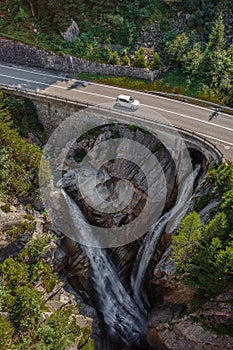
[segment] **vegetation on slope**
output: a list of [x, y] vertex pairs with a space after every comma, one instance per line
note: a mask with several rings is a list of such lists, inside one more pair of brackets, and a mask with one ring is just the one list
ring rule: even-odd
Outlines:
[[[14, 0], [4, 0], [0, 8], [0, 34], [47, 49], [70, 54], [92, 60], [115, 64], [130, 65], [138, 67], [145, 67], [168, 72], [158, 76], [159, 85], [177, 86], [173, 90], [225, 104], [232, 105], [232, 77], [233, 73], [232, 50], [232, 36], [229, 24], [227, 30], [227, 44], [224, 40], [224, 28], [220, 10], [230, 8], [231, 2], [228, 0], [215, 1], [205, 0], [188, 0], [182, 1], [178, 0], [122, 1], [97, 1], [93, 0], [79, 1], [69, 0], [65, 2], [56, 1]], [[141, 29], [147, 30], [152, 24], [157, 38], [156, 51], [150, 49], [150, 43], [144, 43], [149, 48], [139, 47]], [[72, 19], [77, 22], [80, 30], [79, 36], [72, 43], [64, 41], [61, 35], [71, 23]]]
[[213, 190], [210, 196], [212, 199], [216, 198], [220, 200], [219, 204], [211, 211], [208, 223], [202, 223], [199, 214], [195, 211], [190, 213], [183, 219], [177, 232], [172, 238], [172, 253], [171, 257], [176, 266], [177, 274], [183, 282], [187, 284], [193, 288], [197, 297], [203, 300], [207, 300], [219, 294], [227, 287], [232, 287], [233, 257], [233, 163], [221, 164], [209, 170], [206, 181], [213, 185]]
[[[90, 338], [90, 326], [80, 328], [75, 319], [79, 311], [76, 304], [69, 303], [57, 310], [51, 310], [46, 303], [59, 281], [58, 275], [53, 271], [50, 259], [53, 240], [52, 235], [48, 233], [36, 234], [34, 212], [31, 208], [31, 213], [23, 216], [24, 220], [21, 224], [12, 227], [8, 225], [0, 230], [1, 245], [0, 280], [0, 350], [50, 350], [65, 350], [73, 345], [77, 344], [85, 350], [93, 349], [93, 342]], [[38, 187], [38, 170], [42, 151], [37, 143], [29, 143], [26, 138], [31, 130], [36, 131], [39, 137], [42, 131], [40, 126], [33, 115], [33, 109], [27, 100], [6, 98], [1, 93], [0, 98], [0, 199], [7, 203], [1, 206], [1, 210], [10, 215], [11, 208], [9, 202], [16, 201], [16, 197], [23, 196], [25, 203], [28, 196], [36, 195]], [[11, 257], [4, 259], [4, 249], [8, 250], [8, 245], [13, 247], [15, 242], [15, 251]], [[17, 249], [17, 244], [21, 238], [25, 245], [22, 249]], [[3, 239], [6, 247], [2, 247]]]
[[[0, 310], [2, 314], [0, 317], [0, 349], [19, 350], [31, 349], [36, 350], [65, 350], [74, 344], [85, 345], [84, 350], [92, 349], [92, 343], [91, 338], [89, 341], [90, 331], [89, 327], [84, 328], [80, 328], [76, 322], [75, 318], [78, 313], [78, 308], [72, 304], [67, 304], [59, 310], [51, 311], [46, 304], [41, 288], [50, 294], [58, 281], [58, 276], [52, 272], [51, 266], [47, 262], [49, 254], [49, 248], [52, 237], [48, 234], [43, 235], [30, 240], [23, 250], [14, 258], [6, 258], [0, 265], [0, 293], [1, 299]], [[49, 317], [44, 315], [49, 312]]]
[[0, 92], [0, 197], [12, 194], [22, 196], [32, 194], [38, 187], [38, 171], [41, 154], [41, 150], [38, 145], [30, 143], [20, 135], [20, 133], [17, 129], [17, 125], [21, 124], [20, 118], [15, 113], [15, 119], [17, 124], [15, 124], [11, 115], [11, 111], [15, 109], [15, 103], [6, 98]]

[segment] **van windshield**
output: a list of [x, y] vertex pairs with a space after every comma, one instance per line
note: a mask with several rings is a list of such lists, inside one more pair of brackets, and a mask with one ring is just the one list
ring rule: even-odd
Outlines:
[[130, 102], [134, 102], [134, 100], [131, 96], [129, 99]]

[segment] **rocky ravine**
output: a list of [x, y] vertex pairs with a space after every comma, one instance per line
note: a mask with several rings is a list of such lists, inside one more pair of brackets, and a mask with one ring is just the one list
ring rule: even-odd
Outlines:
[[[152, 347], [159, 350], [188, 350], [186, 349], [197, 350], [205, 349], [212, 350], [225, 350], [233, 348], [233, 338], [227, 335], [219, 335], [211, 328], [219, 326], [232, 328], [233, 324], [233, 309], [232, 305], [233, 297], [233, 290], [227, 289], [219, 296], [205, 304], [202, 309], [197, 312], [190, 313], [190, 303], [193, 297], [193, 292], [187, 287], [177, 281], [174, 274], [175, 270], [173, 264], [169, 259], [169, 250], [167, 250], [160, 262], [155, 269], [153, 279], [151, 282], [154, 286], [150, 289], [157, 292], [157, 304], [155, 303], [153, 309], [149, 312], [147, 340]], [[199, 321], [204, 319], [208, 329]]]
[[[3, 262], [7, 258], [15, 258], [30, 240], [35, 238], [39, 235], [49, 234], [51, 224], [48, 220], [48, 217], [38, 212], [30, 206], [25, 206], [17, 200], [12, 198], [10, 207], [8, 212], [1, 209], [6, 205], [0, 200], [0, 262]], [[44, 321], [48, 319], [56, 310], [63, 309], [68, 305], [74, 305], [77, 309], [77, 302], [75, 296], [68, 291], [67, 290], [66, 282], [59, 279], [51, 292], [47, 292], [40, 282], [35, 287], [36, 290], [41, 292], [46, 302], [47, 312], [44, 312], [43, 317]], [[51, 238], [46, 254], [46, 261], [52, 268], [54, 272], [58, 272], [61, 268], [61, 254], [56, 242]], [[12, 228], [21, 227], [19, 226], [26, 222], [28, 224], [32, 223], [33, 228], [16, 237], [9, 233]], [[92, 327], [92, 318], [78, 314], [76, 316], [76, 323], [81, 328]], [[2, 312], [0, 313], [3, 317], [7, 317], [7, 312]], [[72, 347], [66, 350], [72, 350], [77, 349], [78, 344], [77, 342], [76, 347]]]
[[[146, 288], [151, 304], [151, 309], [148, 315], [148, 331], [147, 335], [148, 349], [175, 350], [190, 349], [199, 350], [203, 349], [214, 350], [232, 349], [233, 345], [233, 339], [226, 335], [217, 335], [211, 328], [219, 325], [232, 327], [232, 307], [229, 301], [232, 300], [232, 291], [227, 290], [215, 300], [209, 302], [200, 311], [190, 314], [190, 303], [193, 297], [193, 292], [187, 287], [176, 281], [174, 265], [169, 261], [169, 247], [170, 235], [164, 233], [152, 260], [150, 268], [145, 277]], [[106, 227], [112, 227], [120, 222], [126, 222], [131, 219], [125, 216], [124, 212], [110, 217], [92, 209], [81, 195], [76, 183], [76, 172], [83, 171], [79, 163], [92, 147], [101, 140], [105, 140], [111, 137], [116, 133], [122, 137], [134, 138], [149, 148], [154, 149], [159, 160], [163, 167], [169, 189], [165, 206], [166, 210], [171, 207], [176, 195], [176, 175], [172, 160], [161, 144], [150, 136], [145, 134], [141, 131], [133, 131], [121, 126], [117, 130], [107, 127], [97, 136], [81, 140], [73, 146], [66, 160], [66, 173], [63, 179], [63, 186], [70, 195], [80, 206], [85, 216], [90, 222]], [[68, 280], [75, 290], [79, 292], [87, 303], [95, 307], [94, 292], [92, 288], [89, 262], [79, 245], [70, 239], [66, 237], [60, 242], [67, 259], [64, 271]], [[109, 253], [117, 268], [122, 282], [129, 287], [129, 274], [138, 249], [143, 240], [139, 239], [125, 246], [109, 249]], [[138, 197], [135, 203], [139, 203], [146, 188], [142, 174], [138, 171], [136, 179], [131, 179], [134, 172], [134, 166], [121, 160], [105, 165], [103, 170], [107, 179], [111, 179], [113, 174], [118, 173], [120, 178], [124, 175], [129, 181], [134, 181]], [[107, 181], [101, 191], [114, 192], [115, 182]], [[211, 203], [202, 214], [205, 221], [208, 216], [208, 210], [217, 203]], [[99, 342], [97, 333], [96, 349], [105, 349], [104, 343]], [[204, 317], [209, 327], [208, 331], [198, 320]], [[138, 206], [136, 205], [131, 208], [132, 217], [137, 215]], [[86, 174], [92, 174], [95, 169], [85, 168]], [[78, 163], [73, 160], [78, 156]], [[153, 272], [152, 266], [156, 266]], [[123, 347], [116, 347], [117, 350]]]

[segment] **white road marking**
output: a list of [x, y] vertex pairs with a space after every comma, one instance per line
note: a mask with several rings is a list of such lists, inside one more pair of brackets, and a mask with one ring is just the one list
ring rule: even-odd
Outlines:
[[42, 72], [43, 71], [29, 70], [23, 69], [16, 66], [12, 66], [4, 65], [0, 64], [0, 67], [9, 68], [7, 69], [12, 69], [24, 72], [40, 75], [47, 76], [47, 77], [62, 78], [65, 80], [69, 80], [71, 79], [64, 76], [60, 75], [55, 75]]
[[229, 131], [233, 131], [233, 129], [231, 128], [226, 127], [221, 125], [216, 124], [212, 122], [211, 123], [208, 121], [203, 120], [193, 117], [179, 113], [171, 111], [157, 107], [141, 104], [141, 105], [146, 107], [151, 108], [165, 112], [179, 116], [181, 116], [181, 117], [193, 120], [202, 122], [202, 123], [210, 125], [215, 125], [213, 126], [218, 127]]
[[207, 138], [209, 138], [221, 143], [231, 145], [229, 146], [233, 146], [233, 143], [226, 141], [213, 137], [206, 134], [205, 134], [198, 132], [196, 133]]
[[[212, 125], [219, 128], [230, 131], [233, 131], [233, 129], [231, 128], [216, 124], [212, 122], [207, 121], [203, 120], [193, 117], [183, 114], [171, 111], [158, 107], [147, 105], [141, 104], [142, 106], [153, 109], [172, 114], [188, 119], [194, 120], [205, 124]], [[15, 80], [19, 80], [27, 82], [35, 83], [49, 87], [52, 87], [65, 90], [69, 90], [69, 87], [67, 87], [51, 84], [51, 85], [47, 83], [39, 82], [32, 80], [21, 78], [17, 78], [10, 76], [2, 74], [0, 74], [0, 76], [10, 78]], [[116, 99], [112, 97], [105, 95], [90, 92], [74, 89], [71, 90], [74, 92], [81, 93], [94, 96], [102, 97], [110, 99]]]
[[[150, 94], [152, 93], [147, 93], [139, 91], [122, 88], [109, 85], [106, 85], [98, 83], [90, 82], [91, 85], [100, 86], [118, 90], [130, 92], [130, 93], [134, 93], [146, 96], [151, 96], [172, 102], [178, 103], [183, 105], [185, 103], [184, 102], [173, 99], [167, 97], [156, 95]], [[7, 69], [12, 69], [29, 73], [34, 74], [46, 76], [48, 77], [61, 78], [68, 81], [72, 79], [71, 78], [67, 78], [63, 76], [44, 73], [40, 71], [38, 72], [32, 70], [28, 70], [14, 66], [9, 66], [0, 64], [0, 67], [9, 68]], [[198, 108], [203, 110], [210, 111], [210, 108], [205, 107], [191, 104], [187, 103], [190, 107]], [[228, 117], [233, 118], [233, 116], [230, 115], [225, 113], [222, 113], [223, 115]], [[80, 81], [81, 80], [75, 79], [76, 81]]]

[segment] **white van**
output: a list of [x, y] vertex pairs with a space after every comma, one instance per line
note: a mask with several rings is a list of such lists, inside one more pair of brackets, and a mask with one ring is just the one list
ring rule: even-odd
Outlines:
[[139, 109], [140, 105], [139, 101], [135, 99], [130, 96], [124, 95], [119, 95], [116, 99], [116, 105], [119, 106], [130, 108], [133, 110]]

